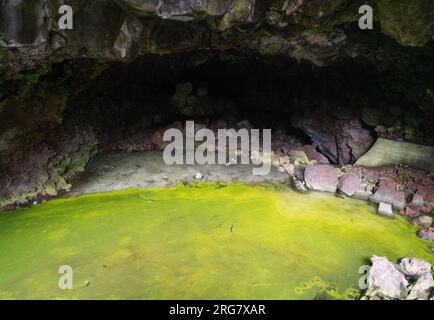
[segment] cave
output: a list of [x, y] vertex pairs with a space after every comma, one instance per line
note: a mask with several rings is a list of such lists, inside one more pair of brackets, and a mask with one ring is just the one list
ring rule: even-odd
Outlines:
[[[431, 289], [412, 290], [419, 280], [403, 271], [415, 262], [410, 257], [427, 264], [434, 263], [434, 230], [432, 224], [434, 197], [434, 52], [433, 5], [423, 0], [412, 0], [393, 7], [387, 0], [369, 1], [376, 13], [371, 31], [358, 27], [360, 1], [210, 1], [111, 1], [101, 2], [69, 1], [74, 11], [74, 29], [62, 31], [56, 24], [59, 1], [37, 1], [32, 4], [4, 0], [0, 5], [0, 246], [5, 251], [0, 260], [0, 298], [49, 299], [228, 299], [429, 299], [434, 293]], [[194, 122], [193, 135], [202, 129], [212, 134], [213, 152], [219, 138], [235, 142], [232, 148], [224, 145], [224, 163], [185, 163], [168, 166], [164, 155], [172, 140], [164, 138], [170, 128], [188, 136], [188, 124]], [[380, 288], [380, 292], [358, 287], [359, 267], [368, 264], [371, 278], [397, 265], [396, 260], [400, 267], [398, 289]], [[48, 269], [74, 271], [74, 284], [47, 285], [51, 276]], [[254, 151], [252, 137], [244, 151], [240, 132], [252, 134], [257, 130], [263, 140]], [[34, 250], [41, 255], [34, 261], [35, 275], [28, 275], [25, 264], [15, 269]], [[263, 176], [252, 175], [251, 169], [269, 163], [270, 171]], [[147, 292], [137, 280], [144, 277], [153, 290]], [[411, 26], [402, 16], [411, 14], [418, 23]], [[200, 140], [191, 142], [193, 152], [197, 151]], [[323, 252], [320, 243], [327, 244], [330, 256]], [[264, 132], [271, 131], [268, 149]], [[431, 267], [424, 273], [434, 282]], [[215, 282], [207, 278], [208, 272], [216, 276]], [[246, 280], [237, 276], [246, 269]], [[248, 163], [239, 163], [245, 154]], [[26, 287], [33, 280], [35, 289]]]

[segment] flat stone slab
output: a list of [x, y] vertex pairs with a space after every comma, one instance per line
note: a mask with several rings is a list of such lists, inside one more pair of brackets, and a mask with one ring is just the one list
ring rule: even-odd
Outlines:
[[[287, 173], [281, 173], [274, 167], [271, 168], [271, 172], [267, 175], [261, 176], [256, 176], [252, 174], [253, 165], [168, 165], [163, 162], [163, 153], [156, 151], [147, 151], [145, 152], [119, 153], [111, 153], [101, 154], [87, 167], [85, 172], [80, 176], [72, 181], [72, 190], [64, 196], [75, 196], [83, 194], [100, 193], [120, 190], [132, 188], [142, 188], [165, 187], [185, 182], [193, 182], [204, 181], [213, 182], [217, 181], [228, 182], [240, 182], [253, 184], [257, 183], [284, 182], [290, 181]], [[200, 175], [201, 179], [197, 180]]]
[[341, 192], [350, 197], [354, 196], [359, 189], [360, 189], [361, 185], [362, 182], [360, 178], [354, 175], [350, 174], [346, 174], [340, 178], [338, 188]]
[[338, 172], [336, 168], [330, 165], [308, 165], [305, 171], [305, 179], [306, 185], [308, 189], [317, 191], [333, 193], [337, 191], [339, 177]]
[[368, 166], [377, 166], [401, 164], [428, 171], [434, 171], [434, 147], [419, 145], [407, 142], [395, 141], [382, 138], [378, 138], [372, 148], [356, 162], [357, 165]]
[[394, 217], [394, 214], [392, 209], [392, 205], [387, 203], [381, 202], [379, 205], [377, 213], [381, 215], [387, 217]]

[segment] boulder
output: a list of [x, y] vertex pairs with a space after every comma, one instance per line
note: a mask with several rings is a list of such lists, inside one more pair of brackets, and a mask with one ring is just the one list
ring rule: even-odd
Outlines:
[[324, 113], [318, 112], [312, 113], [307, 117], [294, 118], [291, 123], [296, 127], [302, 130], [310, 137], [312, 141], [318, 148], [320, 152], [324, 155], [332, 162], [338, 164], [349, 164], [353, 163], [368, 151], [375, 142], [369, 130], [364, 129], [359, 120], [344, 119], [338, 119]]
[[360, 189], [362, 181], [359, 177], [351, 174], [346, 174], [339, 179], [339, 183], [338, 188], [341, 192], [350, 197], [351, 197]]
[[416, 282], [410, 291], [409, 296], [408, 294], [407, 300], [428, 300], [430, 296], [432, 288], [433, 286], [434, 288], [434, 281], [433, 276], [430, 272], [426, 272], [418, 278]]
[[[434, 186], [426, 186], [420, 190], [419, 191], [421, 194], [425, 202], [426, 202], [431, 205], [434, 205]], [[433, 160], [434, 158], [434, 154], [432, 158]], [[433, 170], [430, 171], [434, 171], [434, 168]]]
[[396, 190], [397, 183], [391, 178], [387, 177], [380, 180], [379, 185], [375, 193], [370, 198], [372, 202], [378, 203], [383, 202], [392, 204], [392, 206], [398, 209], [403, 209], [406, 204], [406, 197], [405, 192], [401, 191]]
[[411, 207], [406, 207], [406, 208], [401, 210], [400, 213], [405, 216], [412, 218], [418, 217], [420, 214], [419, 210], [415, 209]]
[[407, 289], [408, 282], [403, 273], [399, 270], [397, 266], [384, 257], [375, 256], [371, 258], [372, 266], [369, 271], [367, 281], [368, 286], [366, 296], [377, 296], [381, 298], [392, 299], [402, 299], [406, 298], [408, 292]]
[[424, 146], [411, 143], [378, 138], [377, 140], [370, 150], [363, 156], [357, 160], [356, 164], [363, 166], [373, 166], [373, 167], [399, 164], [406, 165], [428, 171], [434, 171], [434, 163], [432, 160], [434, 157], [434, 147], [428, 146]]
[[364, 200], [369, 200], [373, 193], [373, 191], [374, 187], [376, 186], [366, 181], [362, 181], [362, 182], [359, 189], [356, 192], [353, 197], [357, 199]]
[[293, 186], [296, 191], [303, 193], [307, 192], [308, 190], [305, 184], [302, 180], [295, 176], [293, 176], [291, 180]]
[[420, 216], [416, 218], [413, 220], [413, 224], [418, 226], [425, 227], [431, 227], [432, 223], [433, 222], [432, 217], [423, 215], [425, 216]]
[[315, 161], [319, 164], [328, 164], [330, 163], [328, 159], [322, 154], [316, 150], [316, 146], [312, 145], [305, 145], [304, 144], [303, 149], [306, 155], [310, 161]]
[[424, 201], [423, 196], [419, 193], [415, 193], [413, 196], [412, 201], [411, 199], [410, 205], [414, 208], [419, 208], [419, 209], [423, 207], [424, 205]]
[[423, 239], [426, 240], [434, 241], [434, 228], [432, 227], [424, 229], [423, 229], [418, 232], [418, 236]]
[[330, 165], [308, 165], [305, 171], [305, 179], [306, 185], [308, 189], [317, 191], [335, 193], [337, 189], [339, 177], [338, 172], [336, 168]]
[[392, 209], [392, 205], [390, 204], [381, 202], [379, 205], [377, 213], [381, 215], [387, 217], [394, 217], [394, 214]]
[[401, 269], [405, 274], [405, 275], [413, 278], [417, 278], [423, 275], [423, 274], [431, 272], [432, 265], [429, 263], [421, 259], [417, 258], [404, 258], [400, 261], [399, 265]]

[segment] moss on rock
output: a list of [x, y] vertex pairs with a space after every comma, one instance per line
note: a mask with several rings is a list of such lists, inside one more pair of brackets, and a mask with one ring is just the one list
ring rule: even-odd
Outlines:
[[400, 44], [408, 46], [423, 46], [433, 39], [434, 31], [434, 1], [418, 0], [378, 0], [378, 12], [382, 30], [386, 34], [397, 40]]

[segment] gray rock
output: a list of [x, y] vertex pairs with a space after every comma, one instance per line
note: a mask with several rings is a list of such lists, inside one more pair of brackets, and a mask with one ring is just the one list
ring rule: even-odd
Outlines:
[[339, 176], [338, 177], [338, 172], [336, 168], [330, 165], [309, 165], [305, 171], [305, 180], [307, 188], [313, 190], [325, 192], [335, 193], [337, 189]]
[[353, 197], [357, 199], [364, 200], [369, 200], [373, 193], [374, 185], [366, 181], [362, 181], [361, 186], [360, 184], [360, 189], [357, 190]]
[[419, 277], [424, 274], [431, 271], [432, 265], [429, 263], [421, 259], [417, 258], [404, 258], [400, 261], [399, 265], [402, 270], [407, 276], [415, 278]]
[[381, 215], [387, 217], [394, 217], [393, 209], [392, 208], [391, 204], [386, 203], [382, 202], [379, 205], [377, 212]]
[[364, 166], [380, 166], [400, 164], [406, 165], [428, 171], [434, 171], [434, 163], [432, 160], [434, 156], [434, 148], [431, 146], [424, 146], [406, 142], [396, 141], [379, 138], [368, 152], [363, 156], [357, 160], [356, 164]]
[[412, 199], [411, 204], [410, 202], [411, 207], [420, 209], [421, 208], [422, 208], [424, 204], [424, 200], [423, 196], [419, 193], [415, 193], [417, 194], [414, 194]]
[[426, 272], [418, 278], [418, 279], [412, 288], [407, 298], [407, 300], [428, 300], [430, 296], [432, 289], [434, 286], [434, 281], [433, 276], [430, 272]]
[[297, 177], [295, 176], [290, 180], [292, 180], [292, 184], [295, 190], [296, 190], [303, 193], [308, 191], [308, 190], [304, 182]]
[[406, 298], [408, 292], [407, 290], [408, 282], [403, 273], [398, 269], [396, 265], [392, 263], [385, 257], [375, 256], [371, 258], [372, 266], [368, 273], [367, 284], [368, 284], [367, 295], [371, 297], [376, 296], [381, 298], [400, 299]]

